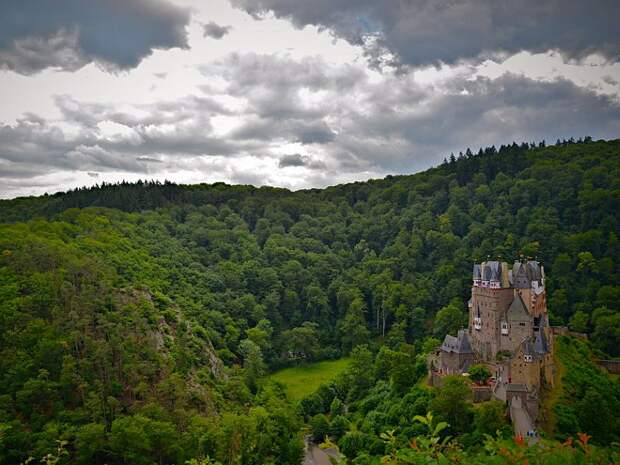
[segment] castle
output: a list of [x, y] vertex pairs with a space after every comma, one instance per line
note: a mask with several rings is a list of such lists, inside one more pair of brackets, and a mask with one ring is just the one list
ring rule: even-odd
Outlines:
[[456, 336], [447, 335], [440, 348], [438, 373], [442, 375], [466, 373], [471, 364], [480, 363], [486, 365], [492, 373], [492, 392], [495, 397], [505, 401], [516, 395], [530, 405], [530, 413], [535, 418], [541, 386], [553, 384], [553, 339], [547, 315], [544, 267], [537, 261], [516, 261], [511, 268], [506, 262], [487, 261], [473, 266], [473, 283], [471, 297], [469, 301], [469, 323], [467, 329], [461, 329]]

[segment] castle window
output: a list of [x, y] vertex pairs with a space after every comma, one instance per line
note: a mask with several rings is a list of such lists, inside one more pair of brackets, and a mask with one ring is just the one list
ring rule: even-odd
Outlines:
[[501, 323], [501, 334], [504, 335], [508, 335], [509, 331], [507, 322], [503, 321]]
[[522, 326], [526, 326], [525, 322], [520, 322], [519, 325]]

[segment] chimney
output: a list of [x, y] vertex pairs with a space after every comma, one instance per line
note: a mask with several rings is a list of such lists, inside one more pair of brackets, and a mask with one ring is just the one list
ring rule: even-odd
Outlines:
[[509, 279], [508, 264], [502, 260], [501, 265], [501, 287], [504, 288], [509, 288], [510, 286]]

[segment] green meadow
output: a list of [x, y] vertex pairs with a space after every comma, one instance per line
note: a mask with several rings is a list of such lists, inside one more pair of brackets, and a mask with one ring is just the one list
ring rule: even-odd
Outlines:
[[350, 358], [343, 358], [336, 360], [322, 361], [284, 369], [275, 372], [267, 376], [267, 381], [275, 381], [281, 383], [286, 386], [286, 391], [289, 398], [296, 401], [312, 393], [321, 385], [333, 379], [346, 368], [350, 362]]

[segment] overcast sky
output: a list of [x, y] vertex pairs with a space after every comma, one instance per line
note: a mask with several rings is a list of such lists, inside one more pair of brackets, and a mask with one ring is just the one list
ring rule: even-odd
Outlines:
[[188, 183], [221, 181], [299, 189], [418, 171], [440, 163], [449, 153], [494, 144], [585, 136], [610, 139], [620, 137], [620, 2], [597, 0], [226, 0], [1, 0], [0, 5], [0, 198], [39, 194], [107, 181], [157, 179]]

